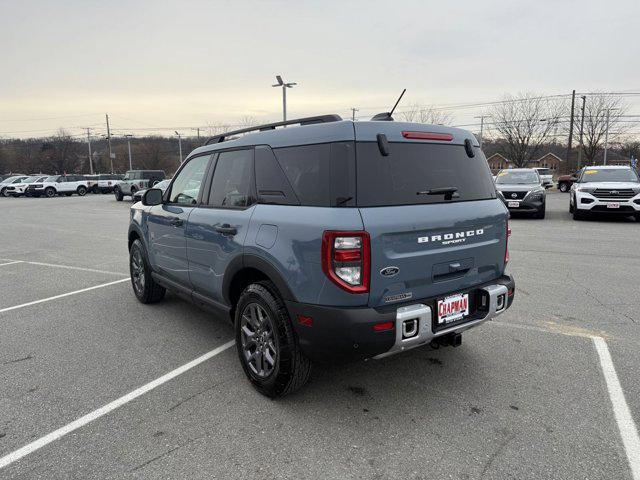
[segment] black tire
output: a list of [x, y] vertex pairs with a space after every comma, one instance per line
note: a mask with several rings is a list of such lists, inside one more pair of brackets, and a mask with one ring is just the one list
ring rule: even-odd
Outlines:
[[637, 213], [634, 215], [636, 222], [640, 222], [640, 213]]
[[540, 210], [534, 214], [534, 218], [539, 219], [543, 219], [545, 218], [546, 210], [546, 204], [543, 204]]
[[573, 213], [573, 219], [576, 220], [581, 220], [585, 218], [585, 214], [576, 208], [575, 207], [572, 213]]
[[83, 196], [86, 195], [87, 191], [87, 188], [82, 185], [79, 185], [77, 189], [77, 193], [79, 196]]
[[120, 188], [115, 188], [114, 191], [114, 193], [116, 201], [122, 201], [124, 197]]
[[151, 275], [151, 271], [144, 246], [140, 240], [136, 239], [133, 243], [130, 249], [130, 271], [131, 281], [135, 296], [142, 303], [146, 304], [159, 302], [165, 297], [166, 289], [155, 282]]
[[[246, 287], [237, 303], [235, 311], [235, 320], [236, 346], [241, 365], [248, 379], [258, 392], [270, 398], [280, 397], [291, 393], [300, 388], [308, 381], [311, 369], [311, 363], [300, 350], [288, 312], [274, 285], [270, 282], [258, 282]], [[258, 306], [263, 313], [262, 327], [256, 327], [250, 319]], [[269, 354], [273, 363], [268, 366], [266, 351], [274, 351]], [[266, 353], [260, 353], [259, 360], [250, 360], [260, 350]], [[252, 335], [247, 335], [247, 330], [242, 327], [255, 328]], [[258, 363], [263, 365], [257, 372]], [[251, 345], [256, 347], [251, 353]], [[252, 340], [256, 335], [257, 340]]]
[[47, 187], [44, 192], [45, 196], [49, 198], [53, 198], [57, 194], [56, 190], [52, 187]]
[[574, 213], [574, 207], [571, 203], [570, 201], [569, 208], [569, 213], [572, 214]]
[[565, 182], [563, 182], [559, 184], [559, 187], [558, 187], [561, 192], [567, 192], [569, 189], [569, 185]]
[[137, 190], [133, 187], [131, 187], [130, 191], [131, 201], [135, 203], [135, 199], [134, 196]]

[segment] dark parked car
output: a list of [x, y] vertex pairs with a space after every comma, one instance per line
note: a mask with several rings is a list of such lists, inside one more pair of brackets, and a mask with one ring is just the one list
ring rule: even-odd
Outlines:
[[576, 182], [580, 175], [581, 169], [571, 174], [559, 176], [557, 182], [557, 188], [562, 192], [568, 192], [571, 188], [572, 184]]

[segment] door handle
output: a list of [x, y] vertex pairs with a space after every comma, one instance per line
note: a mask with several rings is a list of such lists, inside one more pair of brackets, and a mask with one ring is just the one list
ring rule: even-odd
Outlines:
[[229, 235], [233, 236], [233, 235], [237, 234], [237, 228], [233, 227], [230, 224], [226, 223], [219, 226], [215, 226], [214, 229], [218, 232], [224, 235]]
[[177, 217], [175, 217], [170, 220], [170, 225], [177, 227], [179, 227], [183, 225], [183, 220]]

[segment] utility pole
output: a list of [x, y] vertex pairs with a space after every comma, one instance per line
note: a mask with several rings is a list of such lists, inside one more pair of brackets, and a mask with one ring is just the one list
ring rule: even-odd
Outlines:
[[86, 129], [87, 131], [87, 138], [88, 148], [89, 158], [90, 174], [93, 175], [92, 157], [92, 153], [90, 139], [90, 131], [91, 129], [87, 127]]
[[604, 154], [603, 165], [607, 165], [608, 140], [609, 129], [610, 119], [610, 108], [607, 108], [606, 113], [606, 118], [605, 137], [604, 150]]
[[490, 115], [480, 115], [473, 118], [479, 118], [480, 120], [480, 132], [479, 145], [480, 149], [482, 149], [483, 143], [483, 133], [484, 119], [490, 117]]
[[179, 149], [180, 163], [184, 162], [183, 161], [182, 151], [181, 140], [181, 135], [176, 130], [175, 133], [178, 137], [179, 143]]
[[351, 107], [352, 115], [352, 121], [355, 121], [355, 115], [357, 111], [358, 113], [359, 109], [354, 107], [352, 109]]
[[579, 137], [578, 164], [577, 166], [579, 170], [581, 167], [582, 156], [583, 144], [583, 136], [584, 120], [585, 110], [586, 96], [581, 96], [582, 100], [581, 115], [581, 121]]
[[272, 87], [282, 87], [283, 113], [283, 120], [285, 123], [287, 119], [286, 98], [286, 89], [291, 88], [298, 84], [294, 82], [284, 82], [281, 75], [276, 75], [277, 84], [272, 85]]
[[114, 173], [113, 162], [113, 156], [111, 144], [111, 139], [108, 114], [105, 114], [106, 119], [107, 133], [108, 148], [110, 161], [110, 173]]
[[569, 165], [572, 147], [574, 120], [575, 96], [575, 90], [573, 90], [572, 93], [571, 111], [570, 118], [570, 126], [568, 143], [566, 156], [567, 160], [567, 165]]
[[128, 147], [129, 165], [129, 170], [133, 170], [132, 166], [132, 162], [131, 143], [131, 137], [134, 135], [130, 134], [125, 134], [127, 135], [123, 135], [127, 138]]

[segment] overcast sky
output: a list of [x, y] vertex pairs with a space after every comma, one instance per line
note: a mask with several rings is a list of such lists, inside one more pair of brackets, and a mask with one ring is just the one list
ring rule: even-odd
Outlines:
[[60, 0], [56, 1], [0, 0], [0, 136], [42, 135], [59, 127], [100, 126], [109, 111], [114, 128], [184, 127], [236, 121], [246, 114], [261, 120], [278, 119], [281, 114], [281, 93], [271, 86], [275, 73], [300, 84], [289, 92], [289, 116], [336, 112], [346, 116], [354, 105], [364, 117], [389, 108], [403, 87], [408, 89], [404, 103], [448, 104], [499, 99], [506, 92], [568, 93], [572, 90], [640, 91], [640, 1], [496, 1], [332, 1], [122, 1]]

